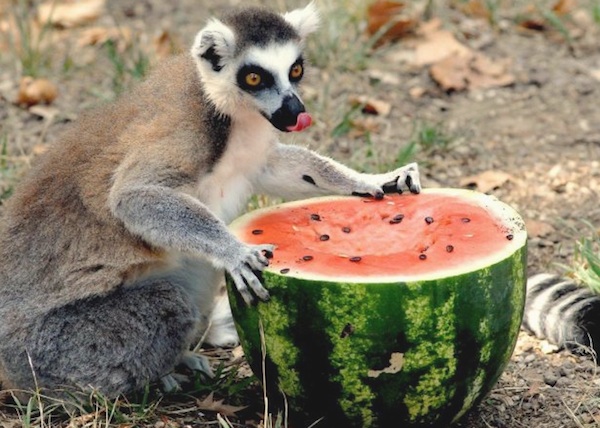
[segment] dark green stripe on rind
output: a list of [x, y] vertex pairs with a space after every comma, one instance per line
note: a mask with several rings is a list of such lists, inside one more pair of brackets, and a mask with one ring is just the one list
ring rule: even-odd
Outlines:
[[259, 317], [264, 328], [268, 390], [274, 396], [279, 388], [286, 394], [289, 405], [299, 420], [309, 423], [324, 415], [326, 419], [318, 426], [371, 427], [397, 426], [408, 427], [446, 427], [484, 397], [502, 372], [514, 348], [522, 316], [524, 301], [526, 246], [495, 265], [479, 271], [440, 280], [393, 284], [365, 284], [310, 281], [269, 272], [264, 272], [264, 281], [271, 294], [270, 302], [247, 308], [236, 291], [230, 293], [234, 315], [247, 357], [255, 373], [261, 380], [262, 366]]

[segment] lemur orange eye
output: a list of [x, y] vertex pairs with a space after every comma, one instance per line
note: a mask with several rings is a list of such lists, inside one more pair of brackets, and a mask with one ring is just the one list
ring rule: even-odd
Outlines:
[[303, 76], [303, 68], [302, 64], [296, 64], [291, 68], [290, 73], [290, 78], [294, 80], [296, 80]]
[[248, 74], [247, 74], [245, 78], [245, 82], [250, 86], [254, 87], [258, 86], [261, 82], [261, 76], [258, 74], [253, 72]]

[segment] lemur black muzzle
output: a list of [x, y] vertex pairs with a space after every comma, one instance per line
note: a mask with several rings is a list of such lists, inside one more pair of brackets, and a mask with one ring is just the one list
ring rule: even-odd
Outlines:
[[270, 121], [276, 128], [282, 131], [287, 132], [302, 131], [311, 125], [312, 119], [310, 115], [306, 113], [304, 105], [296, 95], [292, 94], [284, 97], [281, 107], [271, 116]]

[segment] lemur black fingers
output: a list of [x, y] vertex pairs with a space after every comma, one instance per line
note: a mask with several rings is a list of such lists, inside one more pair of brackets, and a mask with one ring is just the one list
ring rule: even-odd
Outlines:
[[409, 174], [406, 178], [405, 183], [406, 185], [409, 189], [411, 193], [415, 194], [419, 194], [421, 190], [421, 187], [419, 181], [418, 183], [418, 178], [415, 182], [414, 177]]
[[383, 184], [382, 188], [385, 194], [386, 193], [391, 193], [396, 192], [398, 191], [397, 186], [397, 181], [398, 177], [394, 180]]
[[274, 251], [267, 250], [263, 250], [263, 255], [268, 259], [272, 259], [274, 255], [273, 252]]

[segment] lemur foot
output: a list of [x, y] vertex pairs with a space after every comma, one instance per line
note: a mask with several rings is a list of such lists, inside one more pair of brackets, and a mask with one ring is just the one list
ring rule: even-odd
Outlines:
[[[186, 351], [181, 359], [181, 363], [191, 370], [201, 372], [210, 377], [214, 377], [214, 373], [211, 368], [208, 360], [205, 356], [197, 354], [191, 351]], [[162, 389], [166, 392], [174, 392], [182, 390], [181, 384], [189, 382], [189, 378], [183, 374], [175, 373], [171, 373], [162, 377], [161, 376]]]
[[181, 361], [185, 366], [194, 371], [198, 371], [203, 373], [212, 378], [214, 374], [211, 368], [208, 360], [205, 356], [189, 351], [184, 353]]
[[181, 383], [184, 383], [188, 381], [187, 377], [179, 374], [172, 373], [167, 375], [163, 376], [160, 380], [162, 384], [162, 390], [169, 393], [178, 391], [182, 390]]

